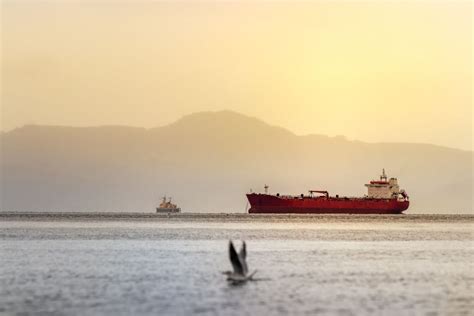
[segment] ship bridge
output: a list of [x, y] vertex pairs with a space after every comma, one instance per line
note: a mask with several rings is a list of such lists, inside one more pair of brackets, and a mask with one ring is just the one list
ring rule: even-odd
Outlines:
[[370, 198], [379, 198], [386, 199], [397, 198], [401, 195], [405, 199], [409, 198], [404, 191], [405, 190], [400, 190], [397, 178], [392, 178], [388, 179], [384, 168], [380, 177], [380, 180], [376, 180], [370, 181], [370, 183], [364, 185], [368, 188], [368, 192], [367, 196]]

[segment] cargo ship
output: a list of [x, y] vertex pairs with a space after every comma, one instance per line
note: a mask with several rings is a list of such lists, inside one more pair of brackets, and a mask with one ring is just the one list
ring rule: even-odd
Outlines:
[[175, 204], [171, 203], [171, 197], [167, 202], [167, 199], [165, 195], [162, 199], [162, 203], [160, 203], [159, 207], [156, 208], [156, 213], [180, 213], [181, 211], [181, 209]]
[[384, 168], [379, 180], [374, 180], [365, 185], [369, 192], [363, 197], [350, 197], [330, 196], [328, 191], [320, 190], [309, 190], [309, 195], [282, 195], [278, 194], [274, 195], [268, 193], [268, 186], [265, 184], [265, 193], [249, 193], [247, 196], [250, 206], [249, 213], [311, 213], [315, 214], [334, 213], [357, 214], [400, 214], [409, 208], [409, 198], [405, 190], [400, 189], [396, 178], [387, 179]]

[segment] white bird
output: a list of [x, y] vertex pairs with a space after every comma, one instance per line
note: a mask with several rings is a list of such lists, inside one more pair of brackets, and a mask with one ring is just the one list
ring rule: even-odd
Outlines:
[[244, 282], [252, 279], [253, 275], [257, 272], [256, 270], [252, 273], [248, 275], [248, 267], [246, 262], [246, 258], [247, 254], [245, 241], [243, 241], [241, 251], [237, 253], [231, 240], [229, 242], [229, 255], [231, 263], [233, 267], [233, 271], [228, 271], [222, 272], [227, 275], [227, 280], [236, 283], [240, 282]]

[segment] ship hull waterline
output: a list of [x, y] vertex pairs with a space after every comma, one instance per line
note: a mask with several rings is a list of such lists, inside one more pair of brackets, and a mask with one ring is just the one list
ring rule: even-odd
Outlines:
[[181, 213], [181, 209], [179, 208], [156, 208], [156, 213]]
[[409, 207], [409, 201], [400, 201], [396, 199], [381, 199], [359, 198], [328, 198], [324, 197], [310, 198], [307, 197], [303, 198], [283, 198], [276, 196], [265, 194], [248, 194], [247, 197], [251, 206], [248, 213], [260, 214], [264, 213], [271, 214], [364, 214], [400, 214]]

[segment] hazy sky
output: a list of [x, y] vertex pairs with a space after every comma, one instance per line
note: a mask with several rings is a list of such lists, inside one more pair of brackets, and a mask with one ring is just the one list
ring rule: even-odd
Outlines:
[[2, 129], [7, 130], [29, 123], [83, 126], [113, 124], [151, 127], [167, 124], [186, 114], [197, 111], [229, 109], [260, 118], [272, 124], [283, 126], [299, 134], [314, 133], [332, 135], [345, 135], [351, 139], [374, 141], [424, 142], [472, 150], [472, 69], [472, 3], [468, 1], [397, 1], [347, 2], [325, 1], [292, 2], [278, 1], [215, 2], [193, 1], [160, 2], [144, 1], [23, 1], [2, 1]]

